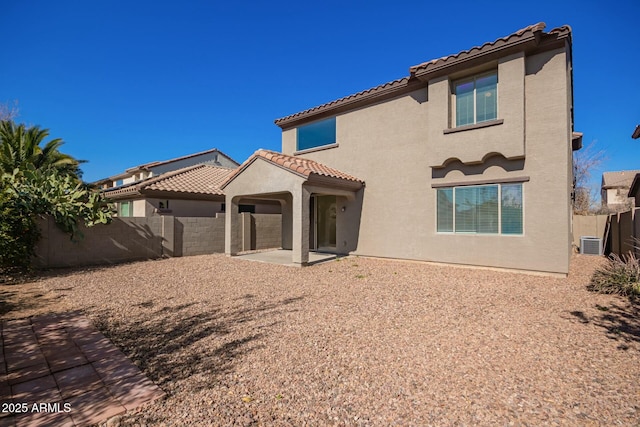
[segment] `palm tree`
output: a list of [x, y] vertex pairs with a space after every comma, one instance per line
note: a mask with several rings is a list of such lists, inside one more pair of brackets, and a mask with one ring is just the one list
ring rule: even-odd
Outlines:
[[59, 148], [64, 144], [63, 140], [59, 138], [51, 140], [41, 147], [42, 142], [49, 136], [49, 131], [35, 126], [27, 128], [24, 124], [17, 125], [12, 121], [0, 121], [0, 173], [12, 173], [15, 169], [24, 170], [30, 169], [43, 170], [49, 170], [79, 178], [81, 173], [79, 165], [85, 161], [80, 161], [69, 155], [60, 152]]

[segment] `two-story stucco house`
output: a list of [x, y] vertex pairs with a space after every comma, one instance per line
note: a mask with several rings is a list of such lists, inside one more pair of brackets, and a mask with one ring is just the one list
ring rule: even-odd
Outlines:
[[[573, 128], [571, 29], [565, 26], [546, 32], [542, 22], [478, 47], [410, 67], [409, 76], [276, 120], [282, 131], [282, 153], [258, 150], [223, 183], [228, 212], [236, 212], [244, 199], [278, 200], [282, 206], [282, 247], [291, 250], [293, 263], [306, 264], [311, 250], [348, 254], [504, 268], [564, 274], [568, 273], [571, 243], [572, 150], [582, 144]], [[237, 215], [226, 215], [226, 254], [238, 253]]]

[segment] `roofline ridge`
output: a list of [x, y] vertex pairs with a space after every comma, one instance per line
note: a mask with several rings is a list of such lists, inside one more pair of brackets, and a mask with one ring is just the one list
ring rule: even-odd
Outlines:
[[469, 61], [477, 62], [484, 59], [488, 60], [500, 55], [504, 55], [518, 51], [529, 51], [539, 49], [548, 49], [551, 42], [560, 40], [567, 37], [571, 38], [571, 26], [565, 25], [555, 28], [546, 33], [544, 31], [547, 26], [545, 22], [541, 21], [520, 29], [512, 33], [456, 53], [431, 60], [409, 67], [409, 75], [303, 110], [274, 120], [275, 124], [284, 129], [299, 125], [303, 123], [341, 113], [365, 105], [415, 90], [426, 85], [428, 78], [433, 78], [448, 72], [451, 67], [461, 67]]
[[458, 58], [464, 54], [470, 54], [474, 51], [480, 51], [488, 46], [492, 46], [501, 41], [507, 42], [514, 37], [521, 37], [530, 31], [534, 33], [539, 31], [543, 31], [546, 27], [545, 22], [539, 22], [539, 23], [531, 25], [505, 36], [500, 37], [492, 41], [486, 42], [481, 45], [472, 47], [458, 52], [418, 64], [409, 68], [410, 75], [415, 73], [415, 72], [432, 64], [436, 64], [440, 61], [446, 62], [448, 60]]
[[296, 113], [276, 119], [273, 123], [278, 124], [301, 115], [308, 113], [342, 102], [371, 93], [378, 90], [386, 88], [395, 84], [401, 83], [405, 80], [408, 82], [412, 76], [403, 76], [405, 77], [398, 78], [366, 89], [328, 102], [318, 105]]

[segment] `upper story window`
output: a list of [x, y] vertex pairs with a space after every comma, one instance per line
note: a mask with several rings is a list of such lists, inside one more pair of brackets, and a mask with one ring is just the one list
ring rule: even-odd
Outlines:
[[462, 79], [454, 82], [455, 106], [455, 121], [456, 127], [474, 124], [497, 119], [497, 71], [474, 76], [470, 78]]
[[331, 118], [315, 122], [307, 125], [301, 126], [297, 128], [297, 150], [299, 151], [336, 143], [336, 117]]

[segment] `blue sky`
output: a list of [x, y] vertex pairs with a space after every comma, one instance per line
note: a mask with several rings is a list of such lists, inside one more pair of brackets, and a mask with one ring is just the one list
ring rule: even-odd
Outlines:
[[573, 29], [575, 130], [583, 132], [585, 144], [595, 140], [596, 148], [606, 152], [607, 160], [593, 179], [599, 181], [602, 170], [640, 169], [640, 140], [631, 140], [631, 133], [640, 120], [640, 51], [639, 0], [587, 1], [490, 2], [440, 2], [322, 1], [219, 2], [211, 1], [37, 1], [3, 0], [0, 16], [0, 37], [6, 45], [0, 73], [0, 103], [18, 101], [19, 121], [50, 129], [51, 136], [65, 139], [63, 151], [89, 162], [83, 166], [85, 180], [91, 181], [121, 172], [128, 167], [155, 160], [163, 160], [216, 147], [241, 162], [259, 148], [280, 150], [280, 132], [273, 120], [407, 75], [410, 66], [491, 41], [539, 21], [547, 22], [547, 30], [568, 23]]

